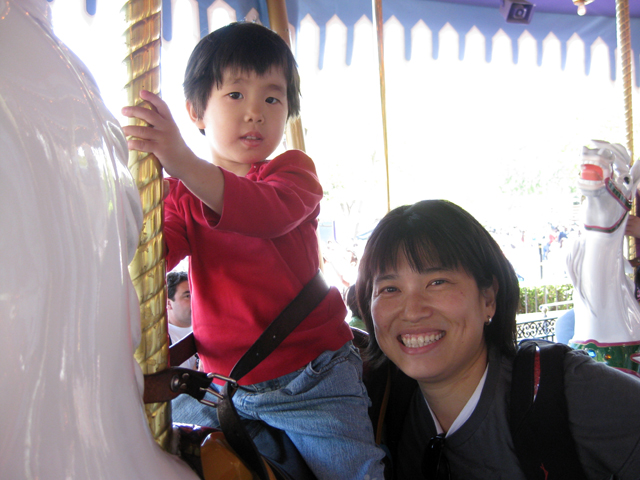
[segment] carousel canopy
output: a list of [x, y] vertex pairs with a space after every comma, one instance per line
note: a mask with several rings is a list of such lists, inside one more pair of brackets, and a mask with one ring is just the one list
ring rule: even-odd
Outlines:
[[[412, 52], [412, 28], [419, 22], [423, 22], [431, 32], [437, 32], [448, 24], [460, 34], [459, 58], [463, 59], [465, 52], [465, 34], [472, 28], [479, 30], [486, 39], [486, 61], [491, 62], [492, 38], [499, 32], [505, 32], [512, 40], [514, 64], [518, 62], [519, 55], [517, 39], [526, 31], [538, 42], [538, 65], [542, 62], [543, 42], [552, 33], [561, 43], [561, 62], [564, 69], [567, 56], [567, 42], [575, 35], [579, 36], [587, 46], [600, 39], [609, 47], [612, 79], [615, 79], [615, 50], [617, 46], [616, 27], [616, 0], [595, 0], [588, 4], [585, 16], [579, 16], [572, 0], [535, 0], [531, 20], [528, 24], [507, 23], [499, 10], [502, 0], [383, 0], [382, 5], [384, 21], [394, 18], [403, 25], [405, 33], [405, 57], [410, 60]], [[371, 20], [372, 14], [372, 0], [286, 0], [289, 21], [298, 32], [303, 18], [312, 17], [320, 29], [319, 58], [319, 68], [323, 67], [327, 22], [336, 16], [347, 28], [347, 44], [346, 63], [351, 64], [354, 40], [354, 26], [363, 16]], [[227, 0], [226, 3], [236, 10], [236, 18], [243, 19], [254, 9], [262, 22], [268, 25], [267, 0]], [[634, 0], [629, 2], [632, 49], [640, 53], [640, 34], [632, 35], [640, 30], [640, 2]], [[207, 12], [218, 0], [191, 0], [198, 8], [201, 37], [211, 31]], [[173, 35], [172, 16], [173, 0], [163, 0], [163, 38], [170, 41]], [[432, 45], [432, 57], [437, 60], [439, 53], [439, 37], [433, 34]], [[86, 10], [89, 15], [95, 15], [98, 0], [86, 0]], [[585, 47], [585, 73], [589, 74], [591, 66], [591, 50]], [[640, 75], [636, 74], [636, 85], [640, 87]]]
[[[566, 45], [570, 38], [576, 34], [589, 46], [599, 38], [609, 46], [612, 74], [615, 79], [616, 19], [615, 0], [596, 0], [588, 5], [586, 15], [578, 16], [576, 7], [571, 0], [536, 0], [533, 15], [529, 24], [507, 23], [499, 10], [501, 0], [386, 0], [382, 2], [384, 22], [393, 17], [403, 25], [405, 33], [405, 54], [408, 61], [411, 57], [412, 49], [411, 28], [421, 21], [433, 32], [438, 32], [449, 23], [460, 35], [459, 57], [463, 58], [465, 51], [464, 35], [474, 26], [487, 38], [486, 61], [491, 61], [491, 40], [497, 32], [503, 31], [510, 37], [514, 46], [513, 55], [514, 63], [518, 62], [518, 39], [525, 30], [538, 41], [538, 65], [542, 62], [543, 42], [551, 33], [560, 40], [562, 47], [562, 67], [564, 68], [567, 52]], [[320, 69], [322, 65], [327, 21], [336, 16], [347, 26], [347, 65], [352, 61], [354, 25], [364, 16], [371, 19], [372, 13], [372, 0], [286, 0], [289, 21], [297, 31], [303, 18], [310, 16], [320, 26]], [[227, 0], [228, 4], [236, 10], [238, 18], [245, 18], [252, 8], [257, 10], [261, 19], [268, 19], [266, 0]], [[631, 18], [632, 47], [635, 52], [640, 52], [640, 33], [634, 36], [632, 32], [640, 32], [640, 2], [631, 0], [629, 9]], [[206, 35], [210, 30], [208, 23], [207, 9], [213, 4], [214, 0], [198, 0], [201, 35]], [[170, 40], [172, 35], [171, 14], [171, 0], [163, 0], [164, 14], [164, 38]], [[433, 34], [432, 53], [434, 59], [438, 59], [439, 49], [438, 36]], [[589, 73], [591, 65], [591, 50], [587, 48], [585, 52], [585, 73]], [[636, 84], [640, 86], [640, 77], [636, 74]]]

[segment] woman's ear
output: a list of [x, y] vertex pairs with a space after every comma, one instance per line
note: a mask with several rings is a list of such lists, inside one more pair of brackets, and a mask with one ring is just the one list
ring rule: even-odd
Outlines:
[[485, 300], [485, 308], [487, 309], [486, 314], [491, 317], [493, 317], [495, 313], [496, 309], [496, 302], [497, 294], [499, 289], [499, 285], [496, 277], [493, 275], [493, 281], [491, 286], [483, 290], [482, 294]]

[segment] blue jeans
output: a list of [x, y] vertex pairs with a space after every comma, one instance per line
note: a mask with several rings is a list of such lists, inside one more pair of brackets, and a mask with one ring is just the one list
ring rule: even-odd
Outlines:
[[[362, 381], [362, 361], [356, 348], [349, 342], [339, 350], [323, 352], [318, 358], [299, 370], [272, 380], [253, 385], [240, 387], [232, 399], [241, 418], [245, 420], [248, 429], [261, 453], [271, 459], [279, 454], [272, 452], [283, 438], [274, 437], [274, 432], [282, 431], [286, 433], [285, 443], [290, 440], [300, 453], [318, 480], [384, 480], [383, 451], [376, 445], [368, 412], [369, 399]], [[195, 417], [181, 419], [186, 422], [219, 428], [216, 409], [204, 406]], [[290, 469], [286, 463], [280, 465], [297, 479], [296, 466]], [[220, 392], [221, 386], [212, 384], [212, 388]]]

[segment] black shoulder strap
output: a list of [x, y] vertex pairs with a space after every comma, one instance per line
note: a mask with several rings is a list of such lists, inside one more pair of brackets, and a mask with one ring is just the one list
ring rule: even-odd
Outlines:
[[571, 348], [566, 345], [537, 340], [526, 340], [521, 342], [513, 366], [510, 411], [510, 426], [515, 449], [526, 477], [530, 480], [584, 480], [586, 477], [578, 457], [574, 441], [569, 426], [567, 404], [564, 389], [564, 356]]

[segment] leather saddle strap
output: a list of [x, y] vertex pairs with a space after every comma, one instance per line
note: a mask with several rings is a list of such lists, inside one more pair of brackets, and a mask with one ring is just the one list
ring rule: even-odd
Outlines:
[[[276, 349], [279, 344], [314, 310], [325, 297], [329, 290], [320, 270], [316, 275], [270, 325], [235, 365], [229, 376], [237, 381], [253, 369], [265, 358]], [[232, 398], [238, 385], [227, 382], [223, 388], [223, 399], [218, 402], [217, 411], [221, 429], [227, 441], [232, 448], [258, 476], [259, 480], [268, 480], [268, 475], [265, 464], [260, 455], [257, 448], [242, 422], [233, 403]]]
[[198, 400], [202, 400], [205, 395], [207, 389], [211, 383], [211, 378], [207, 373], [179, 367], [170, 367], [152, 374], [144, 374], [144, 387], [143, 400], [145, 404], [149, 403], [166, 402], [171, 401], [179, 395], [185, 393]]
[[169, 349], [170, 355], [170, 365], [174, 366], [178, 366], [197, 353], [195, 339], [193, 332], [192, 332], [174, 344], [171, 345]]

